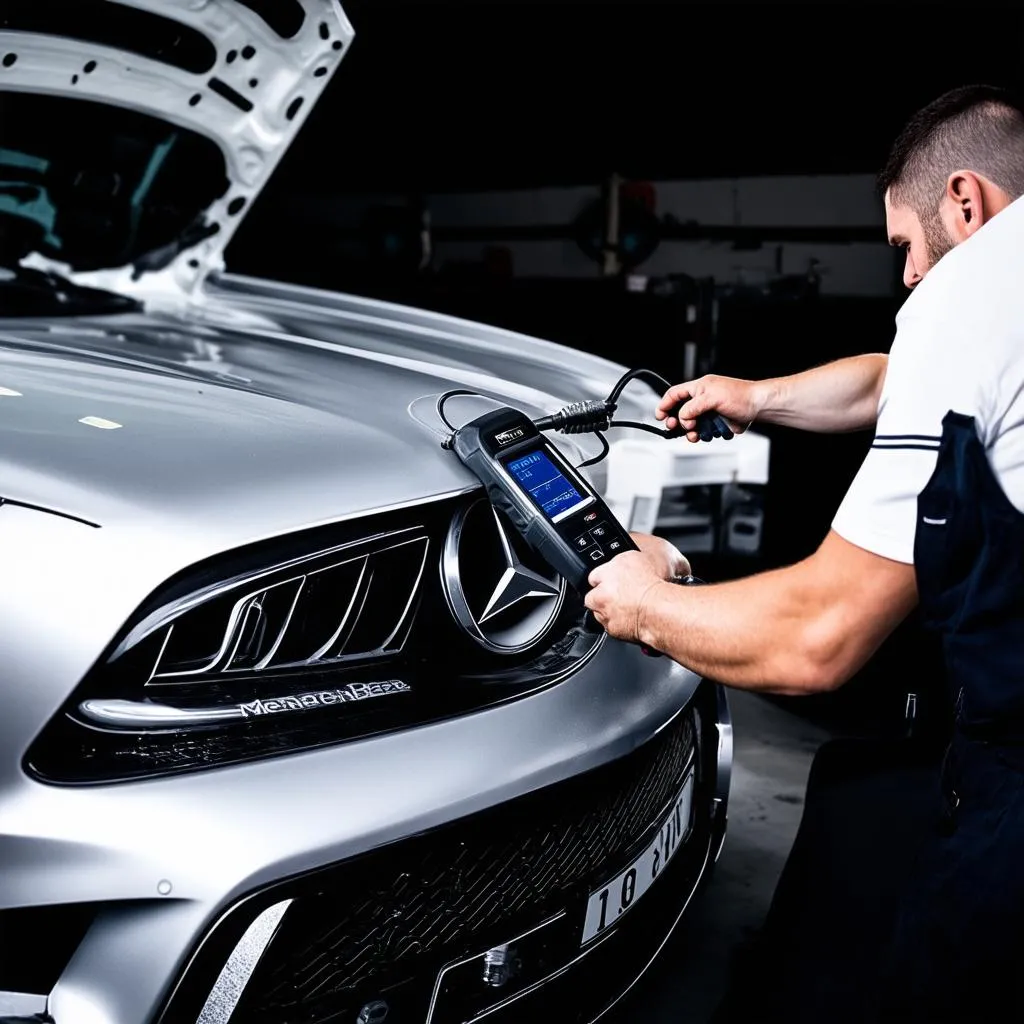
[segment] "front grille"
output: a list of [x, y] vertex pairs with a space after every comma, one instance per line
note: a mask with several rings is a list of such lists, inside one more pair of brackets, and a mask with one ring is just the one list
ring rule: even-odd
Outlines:
[[[432, 983], [440, 967], [458, 957], [504, 941], [564, 910], [580, 916], [589, 892], [628, 862], [650, 839], [650, 832], [677, 794], [690, 762], [699, 757], [695, 713], [689, 709], [661, 734], [630, 755], [568, 781], [266, 892], [245, 904], [225, 933], [235, 936], [269, 904], [293, 900], [246, 990], [236, 1018], [249, 1024], [317, 1024], [356, 1018], [360, 1007], [384, 991], [394, 1006], [402, 989]], [[705, 832], [713, 767], [710, 774], [698, 764], [694, 833]]]
[[515, 699], [561, 680], [595, 652], [604, 634], [585, 628], [583, 602], [575, 592], [566, 593], [540, 642], [515, 655], [498, 655], [484, 648], [454, 619], [444, 589], [439, 563], [452, 522], [480, 497], [472, 493], [264, 541], [194, 566], [160, 588], [144, 603], [29, 749], [25, 770], [49, 783], [88, 784], [196, 770], [344, 742], [458, 716]]
[[[175, 604], [151, 614], [136, 630], [155, 653], [149, 686], [200, 684], [225, 676], [298, 670], [310, 672], [348, 661], [386, 656], [402, 649], [423, 573], [429, 538], [415, 528], [352, 544], [262, 572], [255, 579], [228, 584], [198, 603], [192, 596], [184, 609]], [[131, 634], [121, 647], [131, 651], [134, 638]]]

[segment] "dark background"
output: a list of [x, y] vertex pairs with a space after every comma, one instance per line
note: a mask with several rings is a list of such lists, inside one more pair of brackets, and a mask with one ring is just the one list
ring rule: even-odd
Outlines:
[[[680, 336], [680, 303], [627, 293], [622, 277], [603, 278], [595, 262], [591, 279], [526, 276], [485, 266], [416, 271], [408, 258], [382, 256], [381, 239], [390, 231], [401, 245], [412, 245], [417, 230], [405, 213], [377, 225], [376, 243], [364, 224], [353, 230], [345, 256], [340, 233], [281, 214], [291, 196], [317, 194], [327, 203], [382, 193], [401, 195], [413, 209], [428, 194], [600, 184], [613, 171], [628, 179], [662, 181], [788, 175], [876, 174], [907, 117], [948, 88], [974, 82], [1024, 88], [1024, 5], [521, 3], [358, 3], [344, 4], [357, 35], [349, 53], [227, 253], [229, 269], [410, 302], [525, 331], [680, 378], [665, 339]], [[892, 261], [892, 294], [867, 298], [822, 295], [798, 278], [783, 275], [767, 289], [728, 289], [713, 281], [677, 281], [677, 296], [700, 305], [701, 369], [753, 378], [790, 373], [851, 353], [889, 350], [896, 310], [904, 299], [896, 254], [880, 244], [875, 259]], [[768, 426], [772, 444], [771, 479], [762, 497], [765, 513], [762, 552], [752, 560], [694, 556], [695, 571], [715, 579], [796, 561], [817, 547], [871, 440], [866, 434], [820, 437]], [[901, 728], [906, 691], [935, 692], [921, 703], [924, 720], [944, 715], [938, 667], [913, 619], [884, 647], [870, 667], [838, 694], [799, 702], [802, 710], [848, 728]], [[773, 234], [757, 228], [732, 239], [735, 246], [769, 245], [808, 229], [778, 223]], [[842, 243], [874, 238], [883, 231], [880, 200], [877, 226], [821, 229], [816, 237]], [[573, 227], [519, 226], [521, 237], [572, 237]], [[718, 320], [712, 331], [705, 315], [709, 290], [718, 298]]]
[[612, 169], [635, 178], [668, 179], [732, 175], [875, 172], [907, 116], [946, 89], [977, 80], [1016, 87], [1024, 83], [1024, 5], [847, 4], [500, 3], [392, 3], [384, 0], [344, 3], [357, 37], [267, 194], [301, 188], [451, 190], [592, 182]]

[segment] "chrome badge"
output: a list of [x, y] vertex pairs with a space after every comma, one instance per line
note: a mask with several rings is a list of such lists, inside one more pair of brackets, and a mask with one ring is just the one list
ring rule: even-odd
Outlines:
[[135, 729], [189, 727], [278, 714], [299, 712], [341, 704], [412, 692], [412, 687], [402, 680], [392, 679], [383, 681], [349, 683], [343, 686], [255, 700], [226, 706], [180, 707], [156, 701], [133, 701], [117, 699], [94, 699], [83, 701], [79, 707], [82, 714], [94, 721], [108, 726]]
[[302, 711], [314, 708], [330, 706], [346, 702], [364, 700], [398, 693], [411, 691], [411, 687], [402, 680], [388, 680], [380, 682], [350, 683], [342, 687], [315, 691], [266, 699], [261, 699], [237, 705], [242, 717], [251, 717], [284, 712]]
[[529, 548], [511, 525], [486, 499], [481, 499], [456, 515], [449, 530], [442, 558], [442, 574], [446, 595], [453, 614], [462, 628], [481, 645], [496, 653], [512, 654], [524, 651], [538, 643], [552, 626], [562, 606], [566, 587], [566, 581]]

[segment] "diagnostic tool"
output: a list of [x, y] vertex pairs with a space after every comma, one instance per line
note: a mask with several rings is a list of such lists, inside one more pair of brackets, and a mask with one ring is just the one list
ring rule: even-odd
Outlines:
[[483, 484], [493, 505], [504, 513], [530, 546], [582, 594], [588, 590], [588, 577], [593, 568], [625, 550], [638, 550], [636, 545], [605, 504], [526, 415], [509, 407], [487, 413], [455, 430], [449, 446]]

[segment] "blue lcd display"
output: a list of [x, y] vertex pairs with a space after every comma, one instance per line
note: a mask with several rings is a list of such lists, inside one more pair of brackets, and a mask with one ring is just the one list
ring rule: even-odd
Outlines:
[[509, 471], [529, 493], [535, 502], [552, 521], [588, 499], [577, 490], [543, 451], [535, 451], [508, 461], [507, 466]]

